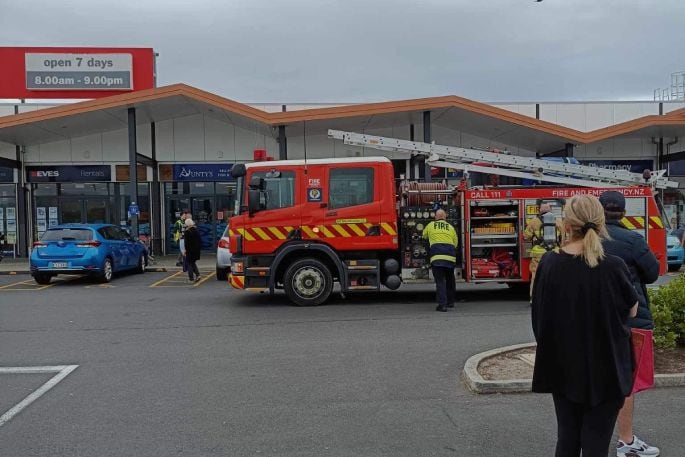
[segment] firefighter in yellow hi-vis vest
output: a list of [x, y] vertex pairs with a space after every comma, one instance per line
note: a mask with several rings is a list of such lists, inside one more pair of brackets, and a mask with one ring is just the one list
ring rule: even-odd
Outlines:
[[524, 231], [524, 238], [532, 243], [532, 247], [530, 251], [531, 258], [530, 263], [530, 295], [532, 296], [534, 278], [540, 260], [544, 253], [551, 250], [558, 250], [561, 240], [561, 235], [564, 229], [561, 220], [557, 220], [551, 210], [551, 206], [547, 203], [542, 203], [539, 210], [539, 214], [528, 221]]
[[435, 214], [435, 220], [427, 224], [423, 231], [422, 237], [428, 240], [430, 245], [430, 262], [436, 286], [438, 304], [436, 311], [446, 312], [448, 307], [454, 307], [456, 291], [454, 271], [456, 264], [456, 260], [458, 241], [456, 231], [452, 225], [446, 221], [446, 212], [440, 208]]

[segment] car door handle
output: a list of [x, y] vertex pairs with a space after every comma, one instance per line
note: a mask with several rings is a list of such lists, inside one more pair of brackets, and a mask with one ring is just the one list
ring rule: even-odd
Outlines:
[[324, 215], [329, 216], [337, 216], [337, 211], [329, 211]]

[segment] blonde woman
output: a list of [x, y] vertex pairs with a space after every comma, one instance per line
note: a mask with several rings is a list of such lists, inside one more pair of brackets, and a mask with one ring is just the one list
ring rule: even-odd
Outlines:
[[533, 379], [533, 392], [552, 393], [559, 428], [555, 457], [579, 457], [607, 456], [617, 415], [632, 388], [632, 371], [633, 365], [629, 330], [625, 321], [636, 314], [638, 297], [631, 283], [627, 267], [621, 259], [604, 253], [601, 239], [607, 237], [604, 210], [598, 199], [587, 194], [570, 198], [564, 209], [564, 226], [566, 240], [558, 253], [548, 252], [542, 257], [537, 271], [532, 300], [532, 326], [538, 344]]

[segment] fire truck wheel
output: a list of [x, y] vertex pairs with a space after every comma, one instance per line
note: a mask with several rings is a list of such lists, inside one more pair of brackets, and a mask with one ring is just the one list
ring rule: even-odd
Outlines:
[[328, 268], [321, 262], [312, 258], [307, 258], [296, 261], [287, 268], [285, 275], [284, 286], [286, 294], [291, 301], [298, 306], [315, 306], [324, 303], [328, 298], [332, 290], [333, 282], [332, 276]]

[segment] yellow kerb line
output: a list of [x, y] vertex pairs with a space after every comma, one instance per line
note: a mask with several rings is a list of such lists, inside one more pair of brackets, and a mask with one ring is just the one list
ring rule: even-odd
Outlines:
[[169, 280], [178, 276], [186, 272], [180, 271], [175, 273], [170, 276], [168, 276], [150, 285], [149, 287], [156, 287], [161, 284], [168, 280]]
[[[0, 286], [0, 290], [4, 290], [6, 289], [18, 291], [25, 291], [42, 290], [53, 286], [57, 283], [53, 283], [45, 285], [39, 285], [32, 280], [24, 280]], [[35, 283], [36, 287], [28, 288], [12, 288], [13, 286], [26, 285], [34, 285]]]
[[199, 286], [211, 278], [215, 277], [215, 274], [213, 273], [209, 273], [205, 275], [203, 275], [203, 277], [198, 282], [194, 283], [192, 287], [197, 287]]

